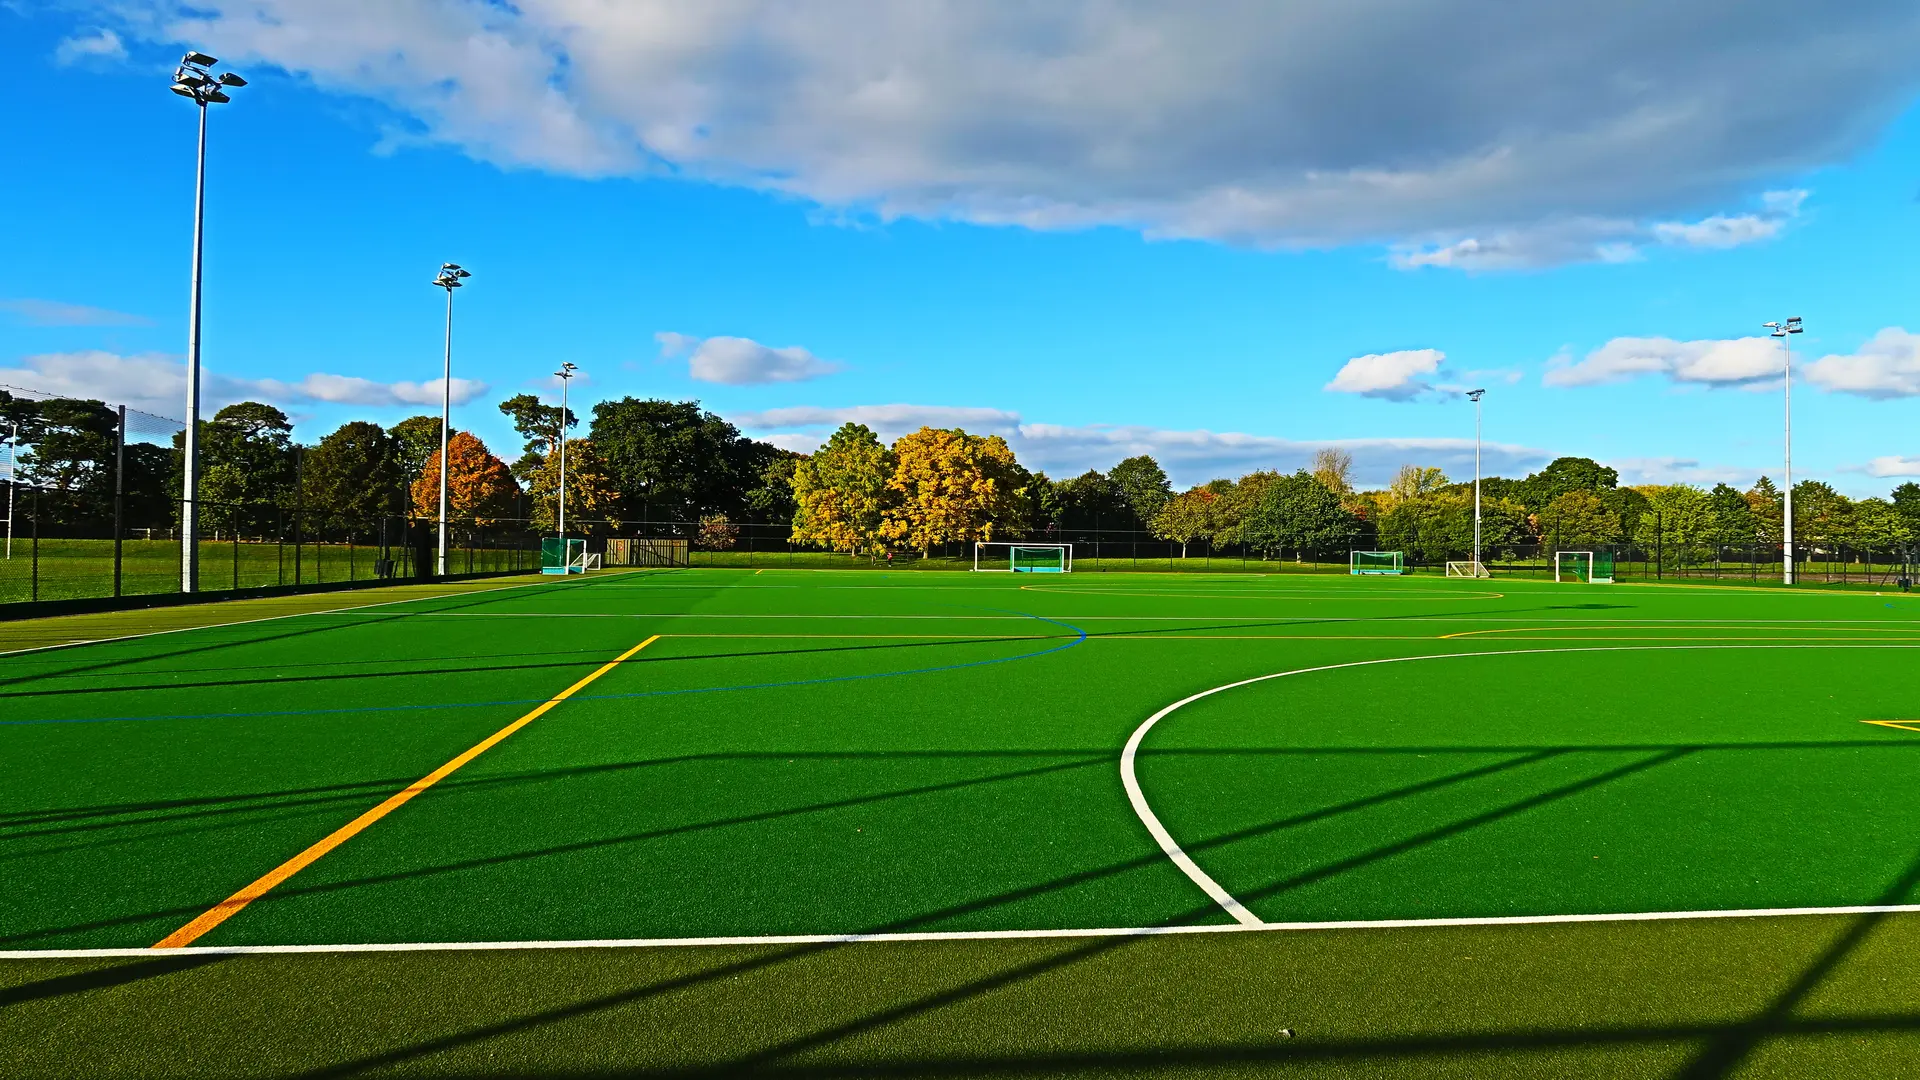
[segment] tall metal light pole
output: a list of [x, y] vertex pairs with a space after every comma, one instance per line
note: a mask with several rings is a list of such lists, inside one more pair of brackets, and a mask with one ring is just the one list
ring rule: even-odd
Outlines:
[[1784, 352], [1785, 390], [1785, 482], [1783, 506], [1783, 584], [1794, 585], [1795, 557], [1793, 534], [1793, 484], [1791, 464], [1791, 335], [1803, 332], [1802, 318], [1793, 317], [1781, 322], [1769, 322], [1762, 325], [1772, 331], [1771, 336], [1782, 340]]
[[566, 455], [566, 424], [568, 413], [568, 393], [577, 365], [564, 361], [555, 375], [562, 380], [562, 404], [559, 420], [559, 442], [558, 535], [561, 542], [561, 554], [566, 566], [572, 565], [566, 544], [565, 511]]
[[1467, 390], [1466, 394], [1475, 406], [1475, 471], [1474, 494], [1473, 574], [1477, 577], [1484, 572], [1481, 560], [1482, 537], [1481, 520], [1481, 493], [1480, 489], [1481, 471], [1481, 400], [1486, 391], [1482, 389]]
[[203, 224], [208, 104], [230, 102], [225, 90], [246, 85], [245, 79], [230, 71], [214, 76], [210, 70], [218, 62], [214, 57], [191, 51], [184, 56], [173, 77], [172, 92], [193, 100], [199, 108], [198, 138], [187, 366], [186, 427], [183, 440], [183, 479], [181, 499], [181, 592], [190, 594], [198, 588], [198, 527], [197, 498], [199, 479], [200, 334], [202, 286]]
[[448, 524], [448, 479], [450, 470], [448, 461], [450, 406], [451, 337], [453, 314], [453, 294], [471, 274], [458, 265], [450, 262], [444, 264], [432, 283], [445, 289], [447, 298], [443, 368], [443, 408], [440, 432], [440, 466], [438, 490], [438, 527], [436, 576], [445, 577], [447, 572]]

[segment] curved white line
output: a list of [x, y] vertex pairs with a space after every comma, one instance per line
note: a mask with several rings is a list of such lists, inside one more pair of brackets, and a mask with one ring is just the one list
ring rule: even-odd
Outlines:
[[1280, 678], [1327, 671], [1404, 662], [1466, 657], [1625, 651], [1694, 651], [1736, 649], [1878, 648], [1911, 649], [1920, 645], [1892, 643], [1851, 645], [1753, 644], [1646, 646], [1607, 646], [1565, 649], [1546, 648], [1431, 654], [1354, 661], [1271, 673], [1210, 688], [1173, 703], [1156, 712], [1136, 728], [1125, 745], [1120, 760], [1121, 778], [1132, 808], [1168, 858], [1239, 923], [1249, 926], [1266, 925], [1195, 863], [1166, 830], [1145, 799], [1136, 775], [1136, 754], [1146, 734], [1163, 718], [1194, 702], [1225, 691]]

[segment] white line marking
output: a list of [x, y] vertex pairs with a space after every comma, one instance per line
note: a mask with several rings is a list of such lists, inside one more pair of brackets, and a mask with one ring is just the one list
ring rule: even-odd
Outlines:
[[[236, 955], [581, 949], [830, 944], [1163, 936], [1251, 932], [1295, 932], [1672, 921], [1875, 914], [1920, 914], [1920, 905], [1853, 905], [1685, 911], [1412, 919], [1276, 922], [1121, 928], [1054, 929], [987, 931], [940, 931], [893, 933], [558, 940], [231, 946], [191, 946], [168, 950], [166, 954]], [[103, 958], [154, 958], [151, 948], [0, 950], [0, 960]]]
[[[1621, 625], [1609, 620], [1576, 617], [1384, 616], [1347, 617], [1247, 615], [1237, 616], [1171, 615], [1163, 616], [1075, 615], [1061, 614], [1048, 617], [1074, 621], [1268, 623], [1284, 626], [1361, 623], [1436, 623], [1466, 625], [1486, 623], [1553, 623], [1575, 628], [1613, 628]], [[1031, 621], [1032, 616], [1004, 615], [886, 614], [812, 614], [682, 613], [512, 612], [405, 612], [403, 617], [482, 618], [569, 618], [610, 619], [677, 618], [700, 619], [1014, 621]], [[1920, 620], [1906, 619], [1636, 619], [1632, 625], [1648, 624], [1681, 627], [1768, 627], [1783, 624], [1811, 629], [1854, 624], [1870, 627], [1888, 627]], [[361, 608], [342, 608], [305, 613], [311, 615], [352, 614]]]
[[[1236, 920], [1247, 925], [1264, 924], [1193, 861], [1169, 834], [1146, 801], [1134, 771], [1138, 748], [1148, 732], [1161, 720], [1182, 707], [1224, 691], [1291, 676], [1368, 666], [1463, 657], [1482, 657], [1624, 651], [1699, 651], [1706, 650], [1819, 648], [1823, 646], [1757, 644], [1699, 644], [1693, 645], [1633, 645], [1556, 649], [1545, 648], [1417, 655], [1355, 661], [1272, 673], [1217, 686], [1172, 703], [1152, 715], [1134, 730], [1119, 759], [1121, 776], [1131, 807], [1171, 861]], [[1866, 644], [1840, 647], [1910, 649], [1917, 646], [1898, 644]], [[1439, 925], [1446, 921], [1414, 921], [1405, 925]], [[1599, 917], [1562, 916], [1562, 921]]]

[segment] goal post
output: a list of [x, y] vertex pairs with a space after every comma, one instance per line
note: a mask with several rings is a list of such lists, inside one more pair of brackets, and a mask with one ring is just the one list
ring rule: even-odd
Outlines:
[[1350, 573], [1354, 575], [1400, 575], [1405, 573], [1404, 551], [1350, 551]]
[[1554, 578], [1555, 582], [1572, 581], [1590, 584], [1610, 584], [1614, 582], [1613, 553], [1605, 551], [1576, 550], [1572, 551], [1555, 551]]
[[1039, 544], [1012, 542], [975, 542], [973, 571], [1028, 573], [1068, 573], [1072, 571], [1073, 544]]
[[543, 537], [541, 544], [542, 559], [541, 572], [545, 574], [565, 575], [576, 573], [584, 573], [587, 568], [587, 556], [584, 539], [552, 537]]
[[1477, 560], [1449, 561], [1445, 564], [1445, 573], [1446, 577], [1473, 578], [1488, 578], [1492, 576], [1484, 564]]

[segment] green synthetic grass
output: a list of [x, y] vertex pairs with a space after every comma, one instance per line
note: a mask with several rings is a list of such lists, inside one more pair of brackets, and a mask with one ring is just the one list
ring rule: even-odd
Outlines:
[[[1920, 602], [1911, 596], [1397, 578], [1117, 575], [1049, 577], [695, 570], [600, 575], [0, 658], [0, 859], [7, 866], [0, 949], [143, 947], [650, 635], [649, 648], [210, 932], [199, 945], [510, 941], [1225, 924], [1230, 918], [1162, 854], [1126, 802], [1116, 758], [1131, 731], [1161, 707], [1213, 686], [1276, 672], [1401, 657], [1438, 657], [1297, 674], [1217, 694], [1169, 715], [1145, 740], [1137, 769], [1147, 801], [1200, 867], [1265, 920], [1324, 921], [1913, 903], [1920, 733], [1860, 721], [1920, 717], [1912, 677]], [[358, 1028], [317, 1048], [232, 1018], [211, 1025], [260, 1043], [230, 1071], [280, 1071], [430, 1045], [394, 1068], [507, 1075], [718, 1062], [799, 1039], [765, 1065], [910, 1072], [1277, 1068], [1473, 1075], [1474, 1060], [1522, 1075], [1717, 1075], [1846, 1050], [1876, 1068], [1913, 1058], [1915, 982], [1871, 943], [1912, 923], [1821, 919], [1208, 935], [1156, 940], [981, 941], [815, 947], [248, 957], [173, 971], [94, 959], [0, 964], [0, 1028], [41, 1046], [40, 1025], [63, 1023], [51, 1072], [139, 1072], [140, 1025], [107, 1019], [209, 994], [310, 1002], [319, 1029]], [[1265, 1000], [1327, 1041], [1277, 1044], [1252, 1003]], [[646, 1033], [591, 1052], [570, 1040], [614, 1018]], [[507, 1021], [630, 990], [629, 997], [552, 1023]], [[191, 1074], [209, 1045], [186, 1040], [153, 1071]], [[418, 1008], [371, 1019], [403, 987]], [[1801, 1014], [1838, 992], [1831, 1025]]]

